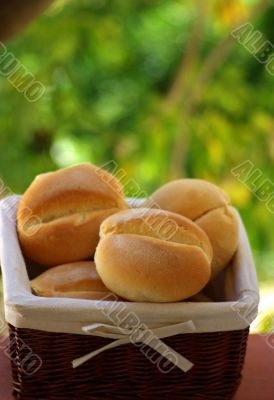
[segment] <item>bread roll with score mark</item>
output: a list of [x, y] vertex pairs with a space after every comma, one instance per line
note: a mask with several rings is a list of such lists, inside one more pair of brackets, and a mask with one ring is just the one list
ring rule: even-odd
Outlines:
[[109, 217], [102, 223], [100, 230], [100, 241], [96, 250], [95, 257], [96, 268], [100, 277], [108, 289], [128, 300], [140, 302], [173, 302], [182, 300], [198, 293], [207, 283], [210, 277], [212, 253], [212, 249], [208, 238], [204, 231], [190, 220], [177, 214], [160, 210], [140, 208], [120, 212]]
[[84, 260], [93, 257], [99, 238], [99, 228], [102, 221], [110, 215], [127, 207], [123, 192], [122, 186], [116, 178], [107, 172], [89, 163], [84, 163], [37, 176], [26, 191], [20, 201], [17, 214], [17, 226], [20, 244], [24, 255], [37, 263], [50, 267], [65, 263]]
[[59, 297], [85, 299], [100, 300], [108, 297], [111, 293], [105, 286], [99, 277], [93, 262], [86, 261], [82, 262], [70, 263], [51, 268], [46, 271], [31, 281], [31, 287], [34, 294], [44, 297]]
[[211, 275], [212, 279], [222, 270], [225, 268], [236, 251], [238, 243], [238, 219], [234, 210], [230, 205], [230, 200], [228, 195], [222, 189], [211, 183], [204, 180], [196, 179], [179, 179], [168, 183], [157, 189], [143, 205], [147, 207], [159, 207], [166, 210], [180, 214], [196, 222], [206, 233], [210, 240], [213, 250], [212, 271]]

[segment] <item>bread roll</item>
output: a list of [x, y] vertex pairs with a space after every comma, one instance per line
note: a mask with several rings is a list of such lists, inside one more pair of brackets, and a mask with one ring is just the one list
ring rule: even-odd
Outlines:
[[127, 207], [124, 197], [122, 187], [116, 178], [107, 172], [88, 163], [84, 163], [52, 172], [38, 175], [29, 187], [21, 199], [17, 214], [17, 224], [20, 243], [24, 255], [33, 261], [48, 267], [70, 262], [88, 259], [94, 254], [99, 238], [99, 228], [102, 221], [110, 215]]
[[35, 295], [46, 297], [62, 297], [99, 300], [107, 297], [110, 293], [101, 280], [97, 273], [94, 262], [79, 262], [66, 264], [54, 267], [46, 271], [31, 281], [31, 287]]
[[150, 198], [145, 202], [144, 206], [149, 207], [157, 207], [180, 214], [193, 220], [205, 231], [209, 238], [213, 249], [212, 272], [211, 276], [212, 280], [228, 263], [237, 249], [238, 241], [238, 220], [233, 208], [229, 206], [230, 202], [229, 196], [221, 189], [213, 184], [204, 180], [196, 179], [181, 179], [167, 183], [154, 192]]
[[195, 221], [206, 233], [212, 245], [213, 250], [212, 271], [212, 279], [222, 270], [227, 266], [237, 248], [238, 242], [238, 219], [232, 207], [228, 206], [224, 206], [213, 210], [206, 213]]
[[100, 230], [100, 241], [95, 254], [95, 262], [98, 273], [108, 289], [129, 300], [141, 302], [170, 302], [179, 301], [198, 293], [207, 283], [210, 277], [210, 265], [212, 257], [212, 250], [209, 240], [203, 230], [190, 220], [177, 214], [160, 210], [140, 208], [120, 212], [107, 218], [102, 224]]

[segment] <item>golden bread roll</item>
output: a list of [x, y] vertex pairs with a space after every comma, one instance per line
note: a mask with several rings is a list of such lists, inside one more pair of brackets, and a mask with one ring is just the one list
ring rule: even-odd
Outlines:
[[102, 223], [100, 230], [100, 241], [95, 254], [95, 262], [98, 273], [108, 289], [128, 300], [143, 302], [170, 302], [179, 301], [198, 293], [207, 283], [210, 277], [210, 265], [212, 257], [212, 249], [208, 238], [202, 229], [190, 220], [177, 214], [160, 210], [141, 208], [123, 211], [109, 217]]
[[209, 238], [213, 249], [212, 272], [212, 279], [226, 266], [227, 266], [229, 262], [236, 250], [238, 245], [238, 220], [235, 212], [231, 206], [225, 206], [213, 210], [206, 213], [195, 221], [206, 233]]
[[205, 231], [210, 240], [213, 250], [212, 271], [211, 278], [213, 279], [221, 270], [225, 268], [235, 252], [238, 244], [238, 220], [233, 208], [229, 206], [230, 202], [229, 196], [221, 189], [215, 185], [204, 180], [196, 179], [181, 179], [167, 183], [154, 192], [144, 204], [145, 207], [157, 207], [180, 214], [193, 220]]
[[111, 293], [105, 286], [99, 277], [93, 262], [85, 261], [83, 262], [69, 263], [51, 268], [46, 271], [31, 281], [31, 287], [34, 294], [44, 297], [62, 297], [99, 300], [105, 298]]
[[110, 215], [127, 207], [121, 185], [116, 178], [107, 172], [89, 163], [85, 163], [39, 175], [34, 180], [20, 200], [17, 215], [17, 226], [20, 244], [24, 255], [31, 260], [48, 267], [70, 262], [88, 259], [94, 254], [99, 238], [99, 228], [102, 221]]

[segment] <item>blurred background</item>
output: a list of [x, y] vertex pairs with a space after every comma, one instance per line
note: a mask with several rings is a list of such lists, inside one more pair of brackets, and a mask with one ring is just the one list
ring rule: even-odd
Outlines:
[[[46, 88], [46, 92], [37, 102], [31, 103], [4, 77], [0, 77], [0, 177], [11, 192], [23, 193], [36, 174], [87, 160], [100, 166], [113, 159], [127, 174], [127, 181], [132, 178], [148, 194], [165, 182], [174, 178], [190, 177], [206, 179], [223, 187], [230, 195], [233, 203], [240, 211], [249, 235], [256, 263], [262, 296], [262, 308], [268, 312], [262, 315], [256, 330], [265, 331], [274, 328], [271, 311], [274, 288], [274, 242], [273, 215], [252, 192], [252, 186], [244, 183], [230, 171], [248, 159], [262, 173], [261, 180], [273, 179], [274, 141], [274, 76], [269, 73], [265, 64], [258, 62], [248, 49], [232, 36], [231, 32], [247, 21], [253, 25], [255, 31], [261, 32], [261, 42], [268, 41], [274, 44], [274, 7], [272, 2], [254, 0], [170, 1], [156, 0], [79, 0], [71, 1], [57, 0], [27, 28], [5, 43], [7, 48]], [[132, 185], [126, 185], [126, 194], [134, 195]]]

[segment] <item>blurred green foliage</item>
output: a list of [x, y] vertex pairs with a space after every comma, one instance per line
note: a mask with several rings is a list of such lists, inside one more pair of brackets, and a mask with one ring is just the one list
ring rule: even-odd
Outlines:
[[[274, 101], [274, 77], [242, 46], [234, 40], [230, 50], [224, 58], [218, 46], [231, 32], [239, 17], [247, 15], [257, 1], [216, 0], [208, 2], [145, 0], [83, 0], [66, 2], [59, 0], [21, 35], [7, 44], [8, 49], [47, 87], [46, 93], [37, 103], [30, 103], [2, 76], [0, 80], [0, 143], [1, 147], [0, 176], [13, 192], [23, 192], [36, 174], [82, 161], [89, 161], [101, 165], [113, 159], [148, 193], [170, 179], [182, 177], [194, 177], [207, 179], [220, 185], [230, 193], [234, 205], [240, 210], [247, 228], [257, 261], [260, 280], [274, 278], [273, 259], [273, 246], [274, 240], [273, 217], [264, 204], [255, 198], [247, 187], [231, 174], [231, 169], [249, 158], [257, 168], [261, 169], [265, 178], [273, 179], [274, 139], [273, 105]], [[251, 21], [263, 34], [264, 39], [274, 42], [273, 28], [274, 20], [273, 6]], [[204, 83], [202, 78], [203, 68], [215, 50], [216, 56], [209, 72], [209, 79]], [[192, 109], [188, 103], [193, 88], [199, 89], [201, 80], [201, 90]], [[182, 74], [183, 62], [188, 56], [190, 59], [183, 75], [183, 85], [175, 80]], [[196, 37], [192, 42], [191, 33], [198, 17]], [[210, 2], [200, 11], [199, 5]], [[132, 194], [130, 188], [126, 188], [127, 194]]]

